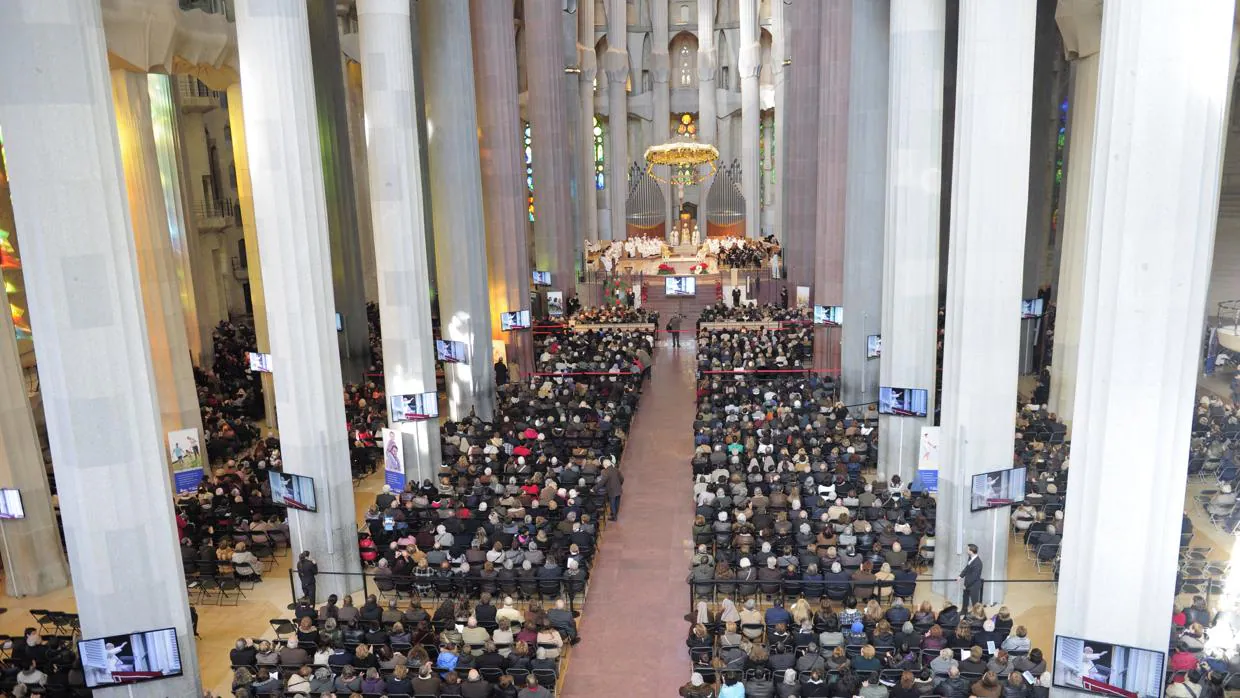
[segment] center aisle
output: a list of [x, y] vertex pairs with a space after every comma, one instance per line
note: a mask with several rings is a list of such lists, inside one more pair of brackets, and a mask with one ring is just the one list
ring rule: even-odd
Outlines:
[[641, 399], [621, 465], [625, 479], [618, 523], [608, 525], [600, 553], [592, 573], [588, 599], [581, 621], [582, 643], [572, 648], [562, 694], [566, 698], [603, 698], [611, 696], [670, 695], [689, 678], [690, 666], [684, 640], [689, 629], [683, 617], [689, 609], [686, 583], [691, 555], [692, 487], [689, 464], [693, 452], [692, 425], [695, 414], [695, 345], [687, 333], [679, 349], [659, 345], [650, 379]]

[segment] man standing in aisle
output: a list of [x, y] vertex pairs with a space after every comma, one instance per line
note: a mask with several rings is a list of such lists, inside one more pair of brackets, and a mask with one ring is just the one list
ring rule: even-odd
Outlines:
[[610, 521], [617, 521], [624, 479], [623, 475], [609, 457], [609, 459], [604, 460], [604, 469], [596, 485], [596, 491], [606, 497], [610, 508]]
[[961, 609], [970, 609], [973, 603], [982, 602], [982, 583], [983, 566], [978, 553], [978, 547], [973, 543], [967, 545], [968, 555], [968, 561], [956, 580], [961, 583], [963, 588], [963, 598]]
[[671, 336], [673, 347], [680, 347], [680, 341], [681, 315], [678, 313], [672, 316], [668, 321], [666, 328]]
[[315, 578], [318, 572], [317, 563], [312, 559], [309, 551], [302, 551], [296, 568], [302, 588], [302, 595], [306, 598], [313, 604], [315, 600], [315, 592], [316, 582]]

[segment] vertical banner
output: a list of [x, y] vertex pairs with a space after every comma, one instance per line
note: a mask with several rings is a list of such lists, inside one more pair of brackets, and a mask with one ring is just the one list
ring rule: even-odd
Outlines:
[[385, 482], [395, 492], [403, 491], [406, 482], [403, 437], [402, 432], [394, 429], [384, 428], [382, 432], [383, 438], [383, 453], [385, 476]]
[[171, 466], [173, 471], [174, 490], [178, 493], [196, 490], [204, 476], [199, 431], [195, 428], [171, 431], [167, 435]]
[[918, 456], [918, 480], [922, 489], [927, 492], [937, 492], [940, 461], [939, 447], [940, 443], [940, 427], [930, 426], [922, 426], [920, 434]]
[[547, 313], [548, 316], [557, 318], [563, 316], [565, 311], [564, 306], [564, 296], [562, 291], [546, 291]]

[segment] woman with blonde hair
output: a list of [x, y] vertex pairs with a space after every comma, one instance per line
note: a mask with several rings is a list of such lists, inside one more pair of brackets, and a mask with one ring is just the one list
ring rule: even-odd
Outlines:
[[936, 617], [932, 604], [928, 601], [923, 601], [913, 615], [912, 621], [915, 625], [934, 624]]
[[1022, 652], [1027, 653], [1031, 648], [1031, 642], [1027, 636], [1027, 630], [1024, 625], [1014, 627], [1011, 635], [1006, 638], [1001, 645], [1002, 649], [1012, 652]]
[[870, 643], [862, 646], [859, 656], [853, 660], [852, 665], [853, 669], [858, 673], [875, 672], [881, 671], [882, 667], [881, 661], [877, 658], [875, 649]]
[[973, 646], [972, 633], [971, 625], [962, 621], [957, 627], [950, 641], [951, 646], [955, 649], [962, 650], [967, 650]]
[[796, 600], [788, 610], [794, 622], [799, 625], [806, 620], [812, 620], [813, 611], [810, 605], [802, 595]]
[[842, 645], [834, 648], [831, 653], [826, 659], [826, 663], [829, 671], [843, 672], [851, 663]]

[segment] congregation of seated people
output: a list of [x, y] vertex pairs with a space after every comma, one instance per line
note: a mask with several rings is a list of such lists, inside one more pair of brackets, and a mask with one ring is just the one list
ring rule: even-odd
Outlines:
[[652, 362], [651, 354], [654, 344], [654, 331], [598, 329], [585, 331], [559, 331], [538, 335], [535, 342], [536, 364], [538, 372], [553, 373], [638, 373]]
[[659, 312], [643, 308], [636, 308], [620, 305], [606, 305], [581, 308], [570, 317], [577, 324], [621, 324], [652, 323], [657, 325], [659, 318]]
[[810, 309], [805, 307], [795, 307], [789, 308], [768, 304], [751, 304], [735, 306], [730, 306], [722, 301], [703, 309], [700, 314], [698, 322], [767, 322], [808, 323], [810, 319]]
[[701, 329], [698, 333], [698, 371], [703, 372], [731, 371], [741, 369], [749, 371], [783, 371], [791, 369], [809, 368], [812, 364], [813, 352], [813, 329], [807, 325], [795, 325], [772, 329], [765, 328]]

